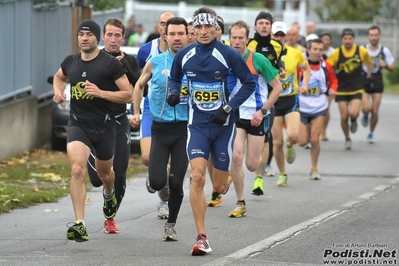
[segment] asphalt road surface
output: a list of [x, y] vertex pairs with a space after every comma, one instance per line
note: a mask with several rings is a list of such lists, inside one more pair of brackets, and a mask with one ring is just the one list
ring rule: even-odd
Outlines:
[[[277, 176], [264, 179], [265, 195], [257, 197], [250, 194], [255, 174], [246, 171], [245, 187], [248, 216], [243, 218], [229, 218], [228, 213], [235, 207], [236, 199], [233, 185], [218, 208], [207, 208], [206, 221], [207, 233], [213, 253], [201, 257], [191, 257], [190, 251], [195, 242], [196, 232], [189, 201], [188, 179], [185, 183], [185, 196], [177, 222], [178, 242], [162, 242], [164, 220], [157, 219], [156, 207], [159, 197], [146, 191], [144, 175], [129, 179], [125, 198], [116, 218], [120, 234], [108, 235], [103, 233], [102, 198], [101, 189], [92, 189], [88, 194], [85, 218], [90, 241], [81, 243], [66, 240], [66, 223], [74, 221], [72, 205], [69, 197], [62, 198], [58, 203], [43, 204], [1, 215], [0, 222], [2, 229], [0, 237], [0, 265], [30, 265], [34, 266], [59, 265], [219, 265], [343, 265], [398, 265], [397, 252], [399, 245], [399, 188], [399, 141], [398, 96], [384, 95], [380, 113], [380, 120], [375, 133], [375, 144], [370, 144], [366, 141], [367, 129], [362, 127], [358, 118], [359, 129], [352, 137], [352, 150], [344, 150], [344, 137], [339, 125], [338, 107], [335, 103], [331, 106], [332, 116], [328, 130], [329, 141], [323, 142], [319, 165], [322, 181], [309, 181], [310, 157], [309, 150], [297, 147], [297, 160], [288, 167], [289, 187], [276, 187]], [[207, 200], [212, 192], [209, 179], [206, 185]]]

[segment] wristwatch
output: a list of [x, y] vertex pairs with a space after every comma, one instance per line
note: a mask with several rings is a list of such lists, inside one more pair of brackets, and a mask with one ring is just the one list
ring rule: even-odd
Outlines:
[[266, 115], [268, 111], [267, 109], [261, 108], [260, 107], [260, 111], [261, 111], [263, 115]]
[[232, 111], [232, 107], [228, 105], [225, 105], [223, 108], [224, 111], [228, 114]]

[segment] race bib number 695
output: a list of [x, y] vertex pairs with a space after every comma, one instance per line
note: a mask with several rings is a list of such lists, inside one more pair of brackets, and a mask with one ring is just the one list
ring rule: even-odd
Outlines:
[[222, 92], [223, 88], [222, 84], [218, 82], [216, 83], [212, 83], [192, 82], [192, 89], [193, 101], [198, 108], [198, 109], [206, 111], [217, 110], [222, 104]]

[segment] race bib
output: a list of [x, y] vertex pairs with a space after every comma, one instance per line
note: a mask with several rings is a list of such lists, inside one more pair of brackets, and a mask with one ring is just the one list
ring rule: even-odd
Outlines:
[[192, 85], [192, 99], [197, 108], [204, 111], [211, 111], [219, 109], [222, 105], [223, 99], [222, 101], [222, 96], [223, 88], [222, 84], [218, 82], [216, 83], [209, 83], [193, 82]]
[[189, 99], [189, 93], [188, 86], [187, 82], [183, 82], [182, 84], [180, 96], [180, 104], [187, 104]]
[[308, 84], [308, 94], [306, 95], [311, 96], [319, 96], [320, 94], [320, 84], [318, 80], [317, 80], [313, 82]]
[[294, 88], [294, 83], [293, 85], [294, 80], [294, 76], [292, 75], [285, 79], [279, 79], [283, 89], [280, 95], [288, 95], [293, 92]]

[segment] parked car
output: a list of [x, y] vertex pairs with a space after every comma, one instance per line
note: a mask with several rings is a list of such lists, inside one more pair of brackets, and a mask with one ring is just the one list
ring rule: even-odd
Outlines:
[[[66, 131], [69, 118], [70, 104], [70, 84], [67, 82], [64, 92], [67, 96], [66, 101], [61, 103], [53, 103], [52, 112], [52, 127], [51, 142], [51, 146], [53, 150], [65, 150], [66, 144]], [[139, 150], [140, 130], [140, 126], [136, 127], [131, 127], [130, 138], [131, 140], [132, 150], [137, 151]], [[139, 48], [135, 47], [121, 47], [121, 50], [126, 53], [131, 55], [136, 56]], [[129, 119], [129, 121], [133, 114], [133, 109], [132, 104], [128, 103], [126, 107], [126, 111]], [[53, 77], [49, 77], [48, 82], [52, 84], [53, 80]], [[101, 49], [104, 47], [98, 47]]]

